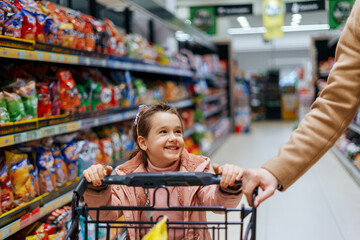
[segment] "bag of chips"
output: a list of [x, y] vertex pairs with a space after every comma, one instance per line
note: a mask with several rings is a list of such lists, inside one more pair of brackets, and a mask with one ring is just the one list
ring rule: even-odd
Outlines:
[[68, 170], [66, 164], [62, 155], [61, 152], [60, 148], [56, 146], [52, 147], [51, 146], [51, 150], [54, 158], [54, 164], [56, 179], [56, 186], [60, 187], [61, 186], [65, 184], [68, 180]]
[[0, 177], [0, 184], [1, 192], [0, 190], [1, 204], [1, 211], [4, 212], [8, 211], [14, 207], [14, 198], [12, 188], [11, 180], [8, 171], [8, 166], [4, 160], [1, 160]]
[[20, 97], [20, 96], [15, 93], [11, 93], [4, 91], [4, 96], [6, 100], [7, 104], [7, 108], [9, 113], [11, 123], [12, 122], [20, 121], [26, 117], [23, 103]]
[[36, 90], [36, 85], [35, 81], [30, 81], [23, 86], [19, 88], [19, 93], [22, 98], [23, 103], [26, 116], [27, 119], [30, 119], [37, 118], [38, 114], [38, 98]]
[[70, 143], [65, 144], [61, 147], [61, 151], [64, 158], [64, 160], [67, 165], [69, 176], [69, 181], [73, 181], [76, 179], [78, 172], [78, 157], [76, 149], [76, 144], [74, 141], [68, 142]]
[[15, 200], [15, 204], [18, 205], [22, 203], [27, 201], [36, 196], [36, 191], [31, 179], [27, 158], [27, 154], [22, 154], [14, 153], [9, 151], [5, 151], [5, 157], [8, 165], [8, 169], [10, 176], [11, 182], [14, 190]]
[[60, 96], [59, 83], [58, 81], [54, 81], [49, 84], [50, 97], [51, 101], [51, 113], [53, 116], [60, 115], [61, 112], [60, 107]]
[[38, 83], [37, 82], [36, 87], [38, 98], [38, 117], [46, 117], [51, 116], [52, 112], [52, 107], [48, 85], [45, 83]]
[[7, 108], [6, 100], [5, 100], [3, 92], [0, 92], [0, 124], [2, 124], [6, 123], [10, 121], [10, 118]]
[[57, 73], [60, 83], [60, 109], [66, 113], [69, 113], [77, 111], [76, 110], [80, 105], [80, 101], [78, 91], [76, 87], [75, 81], [73, 80], [72, 75], [69, 71], [63, 70], [62, 70]]
[[21, 13], [17, 13], [13, 15], [12, 16], [9, 20], [7, 20], [4, 26], [3, 34], [6, 36], [14, 37], [16, 38], [20, 38], [21, 36], [22, 24], [23, 18]]
[[56, 180], [54, 166], [54, 158], [51, 151], [47, 149], [43, 148], [35, 148], [34, 151], [36, 155], [36, 162], [38, 170], [39, 186], [40, 190], [40, 194], [43, 194], [49, 192], [54, 191], [56, 186]]

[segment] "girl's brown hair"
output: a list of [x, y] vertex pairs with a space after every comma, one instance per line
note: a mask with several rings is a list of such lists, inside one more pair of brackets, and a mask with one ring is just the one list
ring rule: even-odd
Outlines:
[[146, 152], [141, 149], [138, 142], [138, 136], [143, 136], [141, 137], [147, 138], [151, 128], [151, 116], [158, 112], [165, 112], [169, 113], [174, 114], [180, 119], [182, 131], [184, 130], [183, 122], [181, 117], [177, 110], [175, 108], [168, 104], [161, 102], [151, 106], [140, 115], [137, 118], [137, 122], [134, 123], [132, 127], [132, 135], [134, 140], [136, 144], [136, 148], [135, 149], [130, 156], [129, 160], [130, 159], [136, 156], [138, 152], [142, 151], [142, 157], [145, 163], [147, 158]]

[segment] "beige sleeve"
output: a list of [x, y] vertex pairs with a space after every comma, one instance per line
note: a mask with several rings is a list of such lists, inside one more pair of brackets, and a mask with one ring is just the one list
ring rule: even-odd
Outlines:
[[336, 62], [328, 78], [328, 84], [314, 103], [311, 110], [300, 123], [297, 130], [292, 133], [288, 142], [281, 146], [277, 156], [271, 159], [262, 166], [276, 176], [285, 190], [290, 186], [320, 159], [334, 144], [347, 127], [352, 121], [359, 107], [360, 85], [360, 34], [359, 30], [360, 26], [360, 1], [356, 1], [338, 43], [336, 51]]

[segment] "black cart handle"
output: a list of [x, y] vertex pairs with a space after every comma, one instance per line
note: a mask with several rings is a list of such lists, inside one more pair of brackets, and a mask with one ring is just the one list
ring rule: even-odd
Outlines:
[[[162, 172], [160, 173], [132, 173], [125, 175], [120, 176], [118, 175], [106, 176], [102, 181], [102, 185], [124, 185], [137, 187], [150, 188], [155, 188], [158, 186], [205, 186], [215, 184], [219, 184], [221, 180], [221, 175], [216, 175], [211, 173], [197, 172]], [[87, 186], [93, 184], [87, 181], [83, 176], [74, 191], [80, 198], [86, 190]], [[237, 186], [242, 184], [242, 180], [234, 182]]]

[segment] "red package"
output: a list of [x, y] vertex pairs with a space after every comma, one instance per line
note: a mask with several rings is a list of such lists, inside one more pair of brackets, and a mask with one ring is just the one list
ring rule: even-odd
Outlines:
[[91, 23], [91, 16], [83, 14], [80, 14], [79, 17], [83, 19], [85, 21], [85, 25], [83, 30], [85, 41], [85, 43], [84, 50], [88, 51], [92, 51], [91, 52], [95, 50], [96, 40], [96, 39], [93, 27]]
[[59, 77], [60, 83], [60, 109], [65, 112], [67, 113], [71, 112], [75, 112], [76, 110], [80, 105], [80, 101], [78, 92], [76, 86], [75, 82], [72, 77], [70, 71], [67, 71], [63, 70], [58, 72], [57, 76]]
[[38, 42], [45, 43], [46, 41], [45, 37], [44, 28], [46, 20], [46, 15], [43, 14], [39, 12], [35, 12], [36, 22], [36, 41]]
[[55, 226], [45, 223], [43, 223], [35, 232], [34, 234], [46, 233], [46, 234], [50, 235], [54, 234], [57, 230]]
[[1, 201], [1, 212], [5, 212], [8, 211], [14, 207], [14, 198], [12, 189], [11, 184], [11, 180], [8, 171], [8, 167], [6, 163], [5, 162], [1, 162], [2, 166], [0, 169], [0, 173]]
[[65, 207], [58, 209], [54, 210], [49, 216], [46, 221], [49, 224], [51, 224], [59, 227], [64, 226], [66, 221], [70, 219], [69, 218], [71, 219], [71, 207], [69, 206], [65, 206]]
[[47, 84], [43, 83], [37, 83], [36, 88], [38, 96], [38, 117], [44, 117], [51, 116], [52, 112], [52, 107], [49, 90]]
[[21, 38], [31, 40], [35, 40], [36, 28], [36, 18], [32, 15], [34, 14], [24, 8], [23, 9], [22, 7], [21, 12], [23, 16], [22, 29], [21, 34]]

